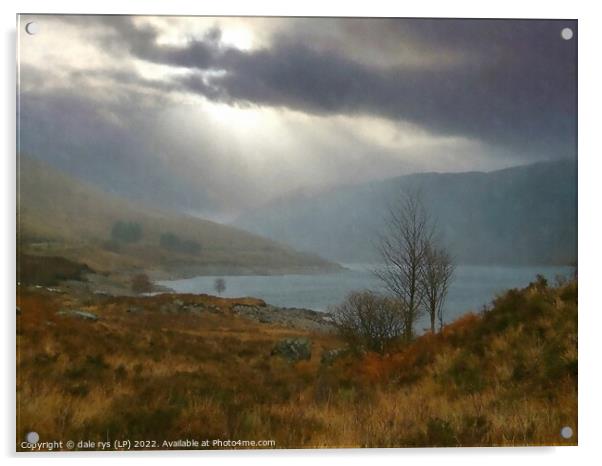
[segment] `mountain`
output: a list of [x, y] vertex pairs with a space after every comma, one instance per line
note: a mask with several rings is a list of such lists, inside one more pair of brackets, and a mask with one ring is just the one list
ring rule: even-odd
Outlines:
[[339, 270], [339, 266], [312, 254], [300, 253], [286, 246], [236, 228], [182, 214], [157, 209], [112, 195], [22, 155], [19, 160], [18, 221], [18, 245], [20, 253], [41, 256], [59, 256], [85, 264], [95, 270], [110, 272], [136, 270], [152, 271], [158, 276], [181, 276], [198, 274], [307, 272], [329, 270]]
[[405, 188], [420, 189], [429, 214], [435, 218], [444, 239], [459, 263], [472, 264], [574, 264], [577, 257], [577, 166], [574, 160], [559, 160], [489, 172], [443, 173], [414, 174], [355, 186], [345, 186], [315, 195], [294, 195], [280, 199], [241, 216], [233, 224], [274, 240], [285, 242], [300, 250], [313, 252], [329, 259], [345, 262], [367, 262], [378, 260], [375, 243], [386, 219], [389, 206], [393, 206]]

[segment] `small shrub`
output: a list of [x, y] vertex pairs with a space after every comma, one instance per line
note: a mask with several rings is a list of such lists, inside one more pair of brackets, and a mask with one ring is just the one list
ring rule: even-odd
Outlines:
[[149, 278], [146, 274], [139, 274], [132, 277], [131, 287], [132, 291], [136, 293], [148, 293], [153, 291], [153, 285]]
[[544, 291], [548, 286], [548, 282], [546, 278], [542, 275], [537, 273], [535, 282], [533, 282], [528, 286], [534, 288], [539, 291]]
[[383, 353], [403, 335], [405, 327], [400, 303], [392, 298], [382, 296], [370, 291], [351, 292], [341, 304], [331, 309], [333, 319], [341, 337], [346, 340], [352, 350], [358, 351], [362, 349]]
[[566, 302], [572, 302], [577, 303], [577, 298], [578, 290], [576, 281], [568, 284], [562, 288], [560, 294], [559, 294], [561, 299]]
[[452, 365], [448, 371], [447, 375], [460, 392], [467, 393], [472, 393], [480, 391], [483, 387], [484, 369], [479, 360], [475, 355], [466, 351], [462, 351], [455, 359]]
[[548, 342], [547, 341], [543, 355], [543, 360], [544, 380], [550, 381], [557, 380], [568, 372], [574, 372], [574, 365], [572, 368], [562, 356], [563, 346], [557, 342], [553, 340]]

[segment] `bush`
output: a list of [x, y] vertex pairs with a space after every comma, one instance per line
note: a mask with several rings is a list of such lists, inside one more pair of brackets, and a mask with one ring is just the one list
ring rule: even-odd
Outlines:
[[139, 223], [133, 222], [118, 221], [113, 224], [111, 235], [111, 240], [118, 241], [126, 243], [133, 243], [139, 241], [142, 237], [142, 228]]
[[450, 388], [455, 387], [459, 392], [464, 394], [469, 393], [476, 393], [483, 389], [484, 381], [484, 367], [479, 358], [468, 350], [464, 350], [457, 356], [447, 373], [447, 380], [443, 379], [442, 382]]
[[145, 293], [152, 292], [153, 288], [153, 285], [149, 278], [146, 274], [138, 274], [132, 278], [131, 289], [136, 293]]
[[405, 330], [402, 310], [400, 301], [371, 292], [372, 291], [351, 292], [342, 303], [331, 310], [334, 322], [342, 338], [347, 341], [351, 348], [356, 350], [365, 349], [380, 353], [384, 353], [391, 344], [399, 339]]

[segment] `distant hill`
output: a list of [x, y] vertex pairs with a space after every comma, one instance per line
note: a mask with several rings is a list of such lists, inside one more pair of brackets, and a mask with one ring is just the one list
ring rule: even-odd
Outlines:
[[456, 173], [429, 173], [409, 175], [355, 186], [347, 186], [311, 196], [296, 194], [273, 202], [261, 208], [242, 215], [235, 221], [235, 225], [269, 238], [287, 243], [300, 250], [313, 252], [330, 259], [345, 262], [365, 262], [377, 259], [374, 243], [386, 217], [388, 205], [393, 205], [404, 187], [420, 187], [429, 212], [436, 218], [445, 239], [459, 263], [474, 264], [574, 264], [577, 257], [577, 169], [575, 161], [562, 160], [512, 168], [486, 173], [478, 172]]
[[19, 173], [18, 214], [18, 246], [22, 252], [35, 255], [58, 256], [84, 263], [97, 271], [151, 271], [160, 276], [181, 276], [199, 274], [309, 272], [320, 270], [339, 270], [339, 266], [311, 254], [300, 253], [288, 247], [236, 228], [181, 214], [159, 210], [109, 194], [27, 157], [21, 155]]

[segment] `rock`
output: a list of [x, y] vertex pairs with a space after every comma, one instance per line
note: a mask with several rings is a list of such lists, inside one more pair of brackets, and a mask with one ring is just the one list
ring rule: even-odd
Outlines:
[[312, 345], [310, 340], [306, 338], [288, 338], [278, 341], [271, 352], [271, 356], [280, 356], [292, 362], [296, 362], [302, 360], [309, 360], [311, 357], [311, 353]]
[[65, 294], [64, 293], [60, 288], [45, 287], [46, 291], [53, 293]]
[[265, 324], [274, 324], [311, 331], [331, 332], [335, 329], [332, 320], [328, 314], [305, 309], [287, 308], [283, 308], [267, 305], [262, 306], [237, 304], [232, 307], [233, 312], [249, 319]]
[[161, 305], [159, 309], [161, 313], [167, 314], [171, 314], [179, 312], [180, 309], [178, 305], [177, 306], [174, 302], [170, 302], [162, 305]]
[[128, 313], [140, 313], [144, 310], [138, 307], [130, 307], [125, 311]]
[[337, 348], [333, 349], [322, 351], [321, 358], [321, 364], [326, 365], [330, 365], [338, 358], [347, 352], [347, 348]]
[[201, 314], [205, 309], [204, 305], [199, 303], [191, 303], [193, 304], [189, 304], [186, 308], [187, 312], [189, 312], [193, 314]]
[[57, 315], [70, 316], [79, 318], [85, 320], [96, 321], [100, 318], [97, 315], [90, 312], [78, 310], [61, 310], [57, 312]]
[[164, 303], [159, 307], [159, 311], [165, 314], [176, 314], [181, 313], [200, 314], [204, 312], [217, 313], [221, 313], [221, 310], [216, 306], [204, 303], [190, 302], [185, 302], [179, 299], [177, 299]]

